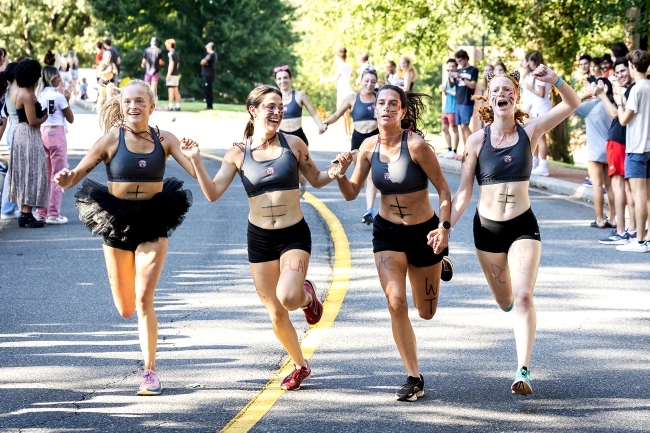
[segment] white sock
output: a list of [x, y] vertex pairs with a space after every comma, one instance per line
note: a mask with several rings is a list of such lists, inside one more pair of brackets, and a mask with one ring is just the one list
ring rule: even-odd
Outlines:
[[181, 106], [181, 105], [178, 101], [176, 104], [176, 108], [180, 108]]
[[168, 106], [169, 109], [172, 109], [173, 108], [173, 104], [169, 103]]

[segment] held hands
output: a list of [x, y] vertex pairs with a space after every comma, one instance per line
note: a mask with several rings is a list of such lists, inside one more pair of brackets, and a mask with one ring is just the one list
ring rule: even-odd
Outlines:
[[347, 169], [353, 161], [353, 152], [345, 152], [339, 154], [335, 160], [327, 167], [328, 176], [332, 179], [339, 178], [344, 176]]
[[68, 188], [72, 185], [75, 175], [74, 171], [67, 169], [69, 168], [65, 168], [60, 171], [54, 176], [54, 182], [60, 187], [64, 189]]
[[189, 159], [196, 156], [200, 155], [200, 152], [198, 143], [191, 139], [183, 137], [180, 141], [180, 148], [184, 156]]
[[441, 254], [448, 245], [449, 235], [449, 231], [442, 228], [437, 228], [429, 233], [427, 236], [427, 244], [433, 248], [435, 254]]
[[533, 77], [538, 80], [546, 83], [553, 84], [557, 82], [558, 78], [558, 74], [544, 64], [540, 64], [532, 73]]
[[319, 134], [323, 134], [328, 128], [328, 124], [322, 123], [321, 124], [319, 127]]

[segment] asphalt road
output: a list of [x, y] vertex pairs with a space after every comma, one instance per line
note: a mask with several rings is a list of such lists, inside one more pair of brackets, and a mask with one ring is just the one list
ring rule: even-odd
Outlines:
[[[426, 396], [415, 403], [394, 402], [394, 392], [406, 377], [391, 335], [390, 319], [372, 260], [371, 227], [359, 223], [364, 207], [363, 197], [352, 203], [344, 202], [335, 185], [313, 192], [339, 217], [350, 242], [353, 272], [347, 295], [338, 317], [312, 359], [313, 374], [300, 391], [286, 393], [252, 430], [259, 432], [282, 431], [299, 432], [416, 431], [647, 432], [650, 410], [648, 379], [650, 255], [621, 254], [594, 241], [607, 232], [587, 227], [594, 212], [584, 204], [532, 192], [533, 207], [540, 223], [544, 247], [535, 298], [538, 315], [538, 332], [531, 366], [534, 394], [528, 397], [512, 396], [509, 388], [516, 366], [511, 314], [503, 313], [491, 298], [473, 249], [471, 224], [476, 198], [451, 235], [451, 256], [456, 266], [453, 280], [442, 285], [438, 312], [431, 322], [418, 319], [416, 310], [410, 312], [418, 340], [420, 367], [426, 382]], [[194, 204], [185, 222], [170, 238], [169, 253], [155, 299], [161, 331], [157, 365], [166, 390], [160, 397], [136, 397], [141, 361], [135, 318], [121, 319], [112, 303], [99, 238], [93, 238], [77, 218], [71, 191], [64, 196], [62, 213], [70, 218], [69, 225], [21, 230], [14, 221], [0, 233], [0, 431], [43, 432], [212, 431], [219, 431], [259, 390], [282, 363], [284, 353], [273, 335], [266, 312], [254, 291], [246, 257], [247, 202], [239, 179], [217, 203], [206, 202], [195, 180], [170, 161], [166, 175], [180, 177], [194, 193]], [[326, 226], [313, 207], [302, 205], [314, 242], [310, 273], [323, 299], [332, 272], [332, 243]], [[301, 312], [291, 315], [301, 332], [307, 328]], [[321, 168], [333, 153], [314, 154]], [[101, 183], [106, 179], [101, 166], [90, 175]], [[447, 175], [452, 191], [458, 187], [458, 175]], [[206, 160], [209, 172], [216, 172], [220, 163]], [[431, 187], [431, 198], [437, 208], [435, 190]]]

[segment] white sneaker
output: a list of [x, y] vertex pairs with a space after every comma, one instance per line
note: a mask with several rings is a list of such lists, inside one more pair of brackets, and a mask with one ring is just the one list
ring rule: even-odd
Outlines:
[[539, 166], [539, 158], [537, 157], [533, 157], [532, 164], [532, 168], [533, 170]]
[[60, 215], [59, 216], [55, 218], [51, 217], [47, 217], [45, 221], [46, 224], [50, 224], [57, 225], [65, 224], [69, 223], [67, 217]]
[[541, 164], [539, 166], [532, 170], [531, 174], [533, 175], [544, 176], [549, 176], [549, 172], [547, 166], [542, 164]]
[[445, 154], [442, 157], [446, 159], [454, 159], [457, 155], [455, 151], [451, 150], [452, 151], [449, 151]]
[[634, 240], [624, 245], [619, 245], [616, 247], [617, 251], [630, 252], [645, 253], [649, 251], [648, 246], [648, 242], [646, 241], [641, 244], [635, 240]]
[[1, 214], [0, 217], [1, 220], [9, 220], [18, 218], [20, 215], [20, 211], [17, 211], [12, 214]]
[[36, 221], [40, 221], [44, 222], [46, 219], [46, 218], [35, 213], [32, 213], [33, 216]]

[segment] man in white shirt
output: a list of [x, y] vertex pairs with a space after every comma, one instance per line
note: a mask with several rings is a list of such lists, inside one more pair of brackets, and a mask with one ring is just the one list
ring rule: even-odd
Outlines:
[[649, 215], [647, 194], [650, 187], [650, 82], [646, 76], [650, 63], [650, 55], [645, 50], [634, 50], [626, 55], [631, 73], [636, 84], [629, 94], [629, 98], [625, 101], [621, 93], [617, 93], [618, 115], [621, 126], [627, 126], [626, 135], [626, 145], [625, 176], [629, 181], [634, 201], [637, 230], [637, 241], [617, 246], [617, 250], [631, 252], [650, 252], [650, 233], [646, 229], [646, 223]]

